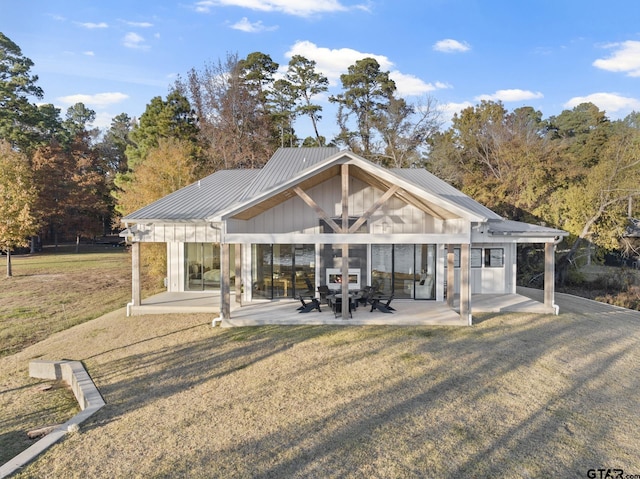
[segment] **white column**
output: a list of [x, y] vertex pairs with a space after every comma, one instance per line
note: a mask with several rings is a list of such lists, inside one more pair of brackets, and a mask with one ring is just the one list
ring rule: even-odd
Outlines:
[[140, 242], [134, 242], [131, 249], [132, 255], [132, 306], [141, 306], [141, 292], [140, 269]]
[[447, 287], [446, 291], [447, 299], [447, 305], [452, 309], [454, 304], [455, 282], [454, 246], [451, 244], [447, 244]]
[[552, 243], [545, 243], [545, 260], [544, 283], [544, 306], [550, 309], [554, 309], [555, 285], [555, 245]]
[[471, 304], [470, 272], [470, 244], [466, 243], [461, 244], [460, 257], [460, 313], [461, 319], [468, 321], [468, 325], [472, 325]]
[[228, 243], [221, 243], [220, 248], [220, 292], [221, 296], [220, 313], [220, 320], [230, 319], [230, 267], [229, 263], [230, 259], [230, 251]]

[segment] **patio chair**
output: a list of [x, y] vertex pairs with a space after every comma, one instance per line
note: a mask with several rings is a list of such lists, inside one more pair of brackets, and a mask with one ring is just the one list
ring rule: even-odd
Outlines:
[[312, 294], [314, 291], [314, 286], [311, 281], [308, 277], [305, 277], [305, 283], [307, 287], [307, 289], [306, 293], [308, 294]]
[[366, 286], [361, 289], [357, 298], [355, 298], [356, 305], [360, 304], [364, 306], [371, 303], [372, 300], [377, 291], [373, 286]]
[[[299, 295], [299, 299], [302, 305], [298, 309], [299, 313], [307, 313], [315, 309], [321, 312], [320, 301], [316, 298], [312, 296], [306, 295]], [[309, 302], [305, 301], [305, 297], [309, 299]]]
[[[334, 317], [337, 317], [342, 314], [342, 299], [343, 298], [334, 296], [333, 300], [332, 301], [332, 308], [334, 313]], [[349, 298], [348, 303], [349, 317], [353, 318], [352, 314], [352, 310], [354, 309], [352, 300], [350, 299]]]
[[320, 301], [329, 304], [328, 301], [328, 296], [332, 293], [327, 285], [321, 285], [319, 286], [318, 286], [317, 290], [320, 296]]
[[384, 313], [392, 313], [392, 311], [395, 311], [395, 308], [391, 307], [390, 304], [394, 297], [392, 293], [390, 296], [378, 295], [373, 297], [371, 304], [371, 308], [370, 312], [372, 312], [376, 309]]

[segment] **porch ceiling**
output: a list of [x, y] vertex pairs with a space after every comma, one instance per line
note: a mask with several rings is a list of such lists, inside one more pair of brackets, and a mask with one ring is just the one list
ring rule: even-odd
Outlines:
[[[330, 167], [309, 178], [303, 180], [299, 183], [275, 194], [233, 216], [232, 218], [242, 220], [249, 220], [283, 203], [293, 197], [297, 196], [293, 189], [296, 185], [306, 191], [330, 179], [341, 175], [341, 165], [338, 164]], [[436, 218], [443, 220], [460, 218], [459, 216], [441, 206], [426, 200], [404, 189], [400, 188], [394, 195], [406, 203]], [[349, 175], [381, 191], [385, 192], [395, 184], [392, 182], [370, 173], [355, 165], [350, 165]]]

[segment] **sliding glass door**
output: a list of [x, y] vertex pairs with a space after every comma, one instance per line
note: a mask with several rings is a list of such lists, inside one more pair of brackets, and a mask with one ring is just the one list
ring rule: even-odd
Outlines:
[[315, 292], [315, 245], [263, 244], [254, 244], [252, 250], [253, 297], [269, 299], [284, 298], [293, 298], [310, 291]]
[[430, 299], [435, 299], [435, 245], [420, 245], [399, 244], [395, 245], [371, 245], [372, 279], [372, 286], [387, 294], [393, 294], [395, 298]]

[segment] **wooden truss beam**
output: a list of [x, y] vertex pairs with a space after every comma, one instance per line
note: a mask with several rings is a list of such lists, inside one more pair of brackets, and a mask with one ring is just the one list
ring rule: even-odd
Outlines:
[[319, 206], [316, 202], [299, 187], [295, 186], [293, 190], [309, 207], [313, 209], [320, 218], [326, 221], [329, 226], [338, 234], [343, 232], [341, 227]]
[[377, 201], [373, 203], [365, 213], [349, 228], [348, 233], [355, 233], [372, 215], [374, 213], [388, 200], [400, 189], [397, 185], [393, 185], [390, 189], [385, 192]]

